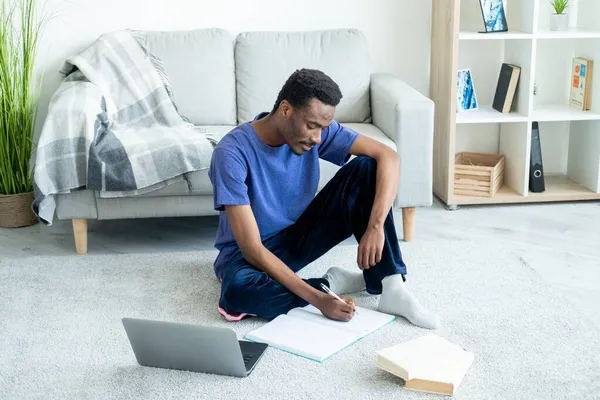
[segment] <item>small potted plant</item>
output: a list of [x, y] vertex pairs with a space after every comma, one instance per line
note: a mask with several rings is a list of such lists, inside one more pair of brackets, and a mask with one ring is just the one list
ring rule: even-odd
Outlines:
[[37, 218], [31, 208], [33, 197], [33, 187], [32, 158], [31, 154], [38, 108], [37, 104], [39, 87], [34, 81], [34, 63], [40, 31], [43, 21], [35, 18], [37, 4], [36, 0], [18, 0], [14, 1], [0, 0], [0, 228], [13, 228], [37, 224]]
[[569, 16], [565, 11], [569, 4], [570, 0], [550, 0], [550, 3], [556, 13], [551, 14], [550, 29], [554, 31], [564, 31], [568, 29], [569, 21]]

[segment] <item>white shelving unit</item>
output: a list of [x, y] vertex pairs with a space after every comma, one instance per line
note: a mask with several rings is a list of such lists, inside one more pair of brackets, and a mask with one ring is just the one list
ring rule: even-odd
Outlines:
[[[504, 0], [509, 32], [481, 33], [484, 29], [479, 0], [433, 0], [431, 58], [431, 97], [436, 104], [434, 152], [434, 193], [448, 205], [566, 201], [600, 199], [600, 0], [572, 0], [568, 10], [570, 24], [569, 31], [550, 31], [550, 18], [553, 11], [548, 0]], [[454, 162], [456, 154], [463, 151], [503, 154], [505, 158], [504, 184], [493, 197], [458, 196], [454, 194]], [[575, 56], [589, 57], [595, 61], [592, 95], [592, 110], [583, 112], [570, 108], [568, 104], [572, 61]], [[502, 62], [512, 63], [521, 66], [521, 75], [512, 113], [503, 114], [493, 109], [492, 104]], [[531, 128], [534, 121], [539, 122], [546, 189], [545, 193], [530, 193], [529, 188], [529, 168], [531, 145]], [[480, 105], [479, 110], [456, 113], [456, 81], [457, 69], [471, 68], [475, 91]], [[534, 96], [534, 84], [538, 91]]]

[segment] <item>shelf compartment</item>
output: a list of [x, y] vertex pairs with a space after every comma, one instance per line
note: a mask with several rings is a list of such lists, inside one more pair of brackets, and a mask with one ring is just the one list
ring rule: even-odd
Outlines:
[[[558, 122], [546, 121], [539, 123], [543, 170], [549, 193], [558, 192], [562, 195], [565, 187], [569, 189], [567, 193], [600, 193], [600, 121], [586, 121]], [[554, 177], [563, 177], [562, 181]], [[563, 185], [558, 185], [561, 181]]]
[[[454, 159], [452, 189], [452, 202], [457, 198], [464, 202], [494, 202], [496, 197], [504, 198], [508, 195], [525, 196], [527, 183], [526, 176], [528, 172], [527, 146], [530, 122], [518, 122], [520, 123], [474, 124], [457, 125], [456, 134], [456, 144], [454, 148]], [[494, 195], [486, 200], [472, 200], [464, 199], [466, 193], [456, 192], [456, 174], [461, 170], [456, 165], [456, 157], [460, 153], [479, 153], [500, 155], [503, 159], [501, 186]]]
[[570, 0], [569, 6], [565, 11], [569, 19], [569, 31], [563, 32], [556, 32], [550, 31], [550, 21], [551, 15], [555, 12], [547, 0], [536, 0], [538, 8], [536, 30], [537, 33], [546, 34], [551, 33], [547, 36], [553, 37], [572, 34], [577, 35], [585, 35], [583, 36], [561, 36], [564, 37], [586, 37], [587, 32], [592, 32], [598, 29], [598, 15], [600, 15], [600, 2], [596, 0]]
[[600, 121], [577, 121], [569, 123], [569, 138], [566, 175], [597, 193], [600, 193]]
[[[524, 122], [528, 120], [530, 99], [533, 94], [532, 73], [533, 40], [485, 41], [461, 41], [457, 69], [471, 69], [474, 90], [480, 109], [457, 112], [456, 124], [475, 123]], [[503, 63], [515, 64], [521, 67], [521, 73], [510, 113], [502, 113], [492, 108], [501, 69]]]
[[600, 120], [600, 102], [598, 98], [600, 91], [600, 79], [594, 75], [599, 75], [600, 68], [594, 68], [591, 91], [591, 110], [583, 112], [569, 107], [569, 102], [572, 80], [572, 66], [574, 57], [584, 57], [593, 59], [595, 66], [600, 64], [600, 41], [574, 40], [561, 39], [549, 41], [538, 41], [536, 48], [536, 55], [537, 61], [535, 66], [536, 72], [534, 80], [539, 90], [533, 98], [532, 120], [564, 121], [579, 120]]

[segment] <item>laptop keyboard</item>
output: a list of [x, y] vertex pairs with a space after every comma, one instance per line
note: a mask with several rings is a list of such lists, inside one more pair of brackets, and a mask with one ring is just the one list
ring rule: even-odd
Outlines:
[[240, 341], [240, 348], [242, 352], [242, 356], [246, 369], [248, 372], [252, 370], [256, 364], [258, 359], [260, 359], [262, 355], [268, 346], [263, 343], [257, 343], [242, 341]]

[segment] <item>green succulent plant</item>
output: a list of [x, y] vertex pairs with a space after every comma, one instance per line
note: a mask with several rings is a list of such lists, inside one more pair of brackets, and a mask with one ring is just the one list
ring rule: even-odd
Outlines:
[[556, 14], [560, 14], [564, 13], [565, 9], [569, 6], [569, 1], [571, 0], [550, 0], [550, 3], [554, 9], [556, 13]]

